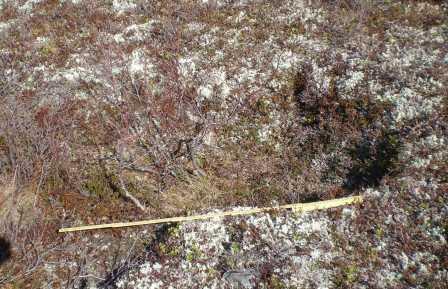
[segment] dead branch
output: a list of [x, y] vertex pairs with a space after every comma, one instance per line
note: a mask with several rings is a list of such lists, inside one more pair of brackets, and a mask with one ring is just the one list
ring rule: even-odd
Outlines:
[[147, 212], [146, 207], [135, 197], [128, 191], [123, 180], [121, 176], [120, 175], [119, 180], [122, 192], [123, 194], [124, 192], [124, 197], [130, 200], [143, 212]]

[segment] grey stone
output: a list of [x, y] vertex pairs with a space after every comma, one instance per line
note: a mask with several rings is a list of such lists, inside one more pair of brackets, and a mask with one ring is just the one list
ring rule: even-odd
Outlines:
[[228, 271], [223, 274], [223, 278], [228, 282], [235, 288], [239, 288], [250, 289], [255, 287], [256, 280], [259, 278], [259, 273], [254, 271], [255, 270], [240, 270], [236, 271]]

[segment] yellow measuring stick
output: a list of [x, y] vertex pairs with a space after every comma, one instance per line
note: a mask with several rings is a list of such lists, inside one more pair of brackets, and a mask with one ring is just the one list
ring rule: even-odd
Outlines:
[[355, 196], [351, 197], [348, 197], [324, 201], [309, 203], [299, 203], [283, 205], [275, 207], [268, 207], [248, 209], [229, 211], [220, 212], [198, 215], [180, 217], [176, 217], [157, 219], [129, 222], [102, 224], [92, 225], [88, 225], [76, 227], [60, 228], [59, 233], [90, 230], [112, 228], [118, 228], [136, 226], [154, 224], [179, 222], [183, 222], [197, 220], [203, 220], [229, 216], [246, 215], [272, 211], [279, 210], [291, 209], [295, 212], [306, 212], [315, 210], [319, 210], [337, 207], [350, 204], [361, 203], [363, 200], [361, 196]]

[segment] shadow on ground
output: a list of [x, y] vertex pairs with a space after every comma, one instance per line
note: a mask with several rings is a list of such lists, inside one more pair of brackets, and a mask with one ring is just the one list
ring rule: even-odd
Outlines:
[[0, 265], [7, 261], [11, 256], [11, 247], [10, 242], [5, 239], [1, 237], [0, 238]]

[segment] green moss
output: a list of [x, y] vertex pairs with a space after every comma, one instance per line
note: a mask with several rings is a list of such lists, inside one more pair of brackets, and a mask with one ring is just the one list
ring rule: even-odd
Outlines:
[[272, 275], [269, 281], [270, 288], [275, 289], [286, 289], [288, 288], [284, 282], [276, 275]]
[[158, 246], [159, 252], [162, 254], [166, 254], [168, 250], [166, 244], [162, 243], [159, 243]]
[[319, 261], [314, 261], [316, 262], [312, 262], [310, 266], [310, 270], [313, 271], [319, 271], [317, 270], [321, 269], [321, 265]]
[[269, 100], [262, 98], [256, 102], [256, 107], [259, 112], [263, 114], [265, 114], [269, 113], [271, 105]]
[[355, 265], [351, 265], [347, 267], [344, 270], [345, 277], [347, 282], [349, 283], [353, 283], [358, 279], [359, 271], [358, 267]]
[[369, 248], [368, 250], [368, 254], [369, 260], [374, 261], [376, 261], [377, 260], [379, 256], [378, 252], [376, 248]]
[[429, 209], [430, 206], [428, 202], [423, 202], [418, 206], [422, 209], [425, 210]]
[[195, 159], [197, 163], [200, 168], [203, 168], [207, 162], [207, 160], [205, 156], [203, 155], [198, 155]]
[[359, 279], [359, 267], [353, 264], [342, 268], [341, 273], [340, 271], [338, 275], [336, 275], [333, 281], [335, 286], [335, 288], [351, 288], [355, 282]]
[[237, 260], [233, 257], [230, 257], [226, 258], [225, 262], [228, 268], [234, 269], [237, 268]]
[[243, 198], [250, 197], [252, 195], [252, 191], [248, 189], [244, 184], [243, 186], [239, 186], [235, 188], [234, 192], [235, 196]]
[[290, 25], [289, 25], [284, 29], [288, 36], [291, 37], [304, 34], [306, 31], [305, 25], [299, 20], [296, 21]]
[[45, 184], [45, 190], [48, 191], [56, 191], [61, 190], [67, 187], [68, 179], [66, 175], [63, 171], [59, 171], [49, 175], [46, 179]]
[[384, 235], [384, 229], [380, 227], [377, 227], [375, 231], [375, 235], [378, 239], [382, 239]]
[[79, 34], [79, 37], [82, 38], [88, 38], [90, 35], [90, 31], [86, 30], [85, 31], [81, 31]]
[[0, 150], [1, 148], [1, 147], [6, 146], [6, 138], [4, 136], [0, 136]]
[[168, 233], [170, 237], [179, 237], [180, 232], [180, 228], [179, 225], [175, 225], [177, 226], [170, 227], [168, 230]]
[[172, 257], [176, 257], [180, 255], [181, 251], [181, 248], [177, 246], [172, 246], [172, 245], [161, 242], [158, 245], [158, 249], [160, 253], [160, 254]]
[[175, 54], [168, 51], [162, 51], [162, 54], [161, 52], [160, 57], [164, 60], [169, 61], [175, 59], [176, 59], [176, 55]]
[[237, 254], [241, 251], [241, 247], [240, 246], [237, 242], [233, 242], [231, 245], [231, 250], [232, 254]]
[[259, 132], [260, 128], [257, 126], [255, 126], [248, 129], [248, 138], [252, 141], [250, 142], [254, 142], [260, 145], [261, 141], [259, 137]]
[[48, 57], [54, 55], [58, 52], [58, 48], [55, 42], [50, 40], [49, 39], [40, 49], [40, 54], [43, 56]]
[[175, 257], [180, 255], [180, 248], [176, 247], [178, 248], [170, 248], [172, 249], [168, 251], [167, 255], [171, 257]]
[[211, 278], [215, 277], [220, 273], [217, 270], [211, 267], [207, 269], [207, 275]]
[[[114, 175], [107, 176], [98, 168], [92, 168], [88, 173], [88, 179], [84, 182], [83, 188], [87, 191], [93, 196], [100, 198], [109, 198], [115, 196], [114, 194], [117, 190], [116, 184], [118, 183], [118, 178]], [[116, 196], [118, 197], [118, 193]]]
[[296, 242], [300, 241], [304, 239], [304, 237], [301, 233], [297, 232], [294, 232], [293, 235], [293, 240]]
[[186, 260], [189, 262], [193, 262], [199, 259], [202, 255], [202, 253], [199, 247], [195, 245], [193, 245], [190, 249], [190, 250], [186, 255]]
[[85, 186], [86, 190], [92, 194], [92, 195], [97, 196], [99, 197], [104, 195], [108, 189], [107, 183], [105, 181], [101, 176], [93, 176], [86, 182]]

